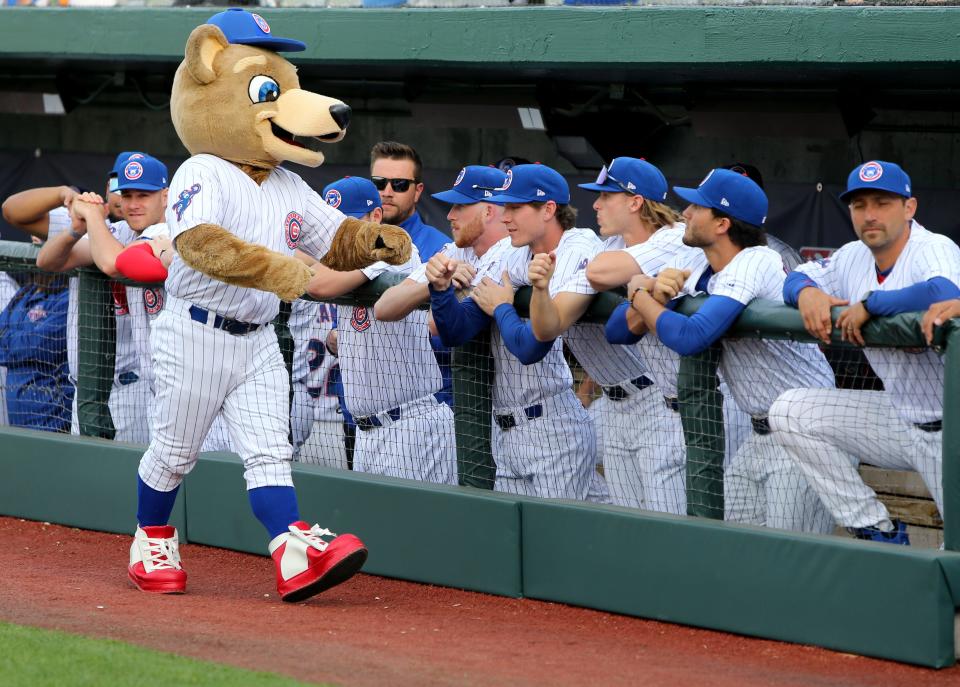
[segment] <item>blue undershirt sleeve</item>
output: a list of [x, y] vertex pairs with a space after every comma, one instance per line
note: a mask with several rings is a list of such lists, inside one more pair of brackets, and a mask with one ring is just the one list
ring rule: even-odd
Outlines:
[[747, 306], [732, 298], [717, 295], [709, 297], [697, 313], [689, 317], [672, 311], [666, 310], [658, 316], [656, 323], [656, 334], [664, 344], [680, 355], [692, 355], [703, 351], [723, 335]]
[[446, 346], [459, 346], [469, 341], [489, 325], [491, 318], [484, 313], [470, 297], [458, 302], [453, 287], [443, 291], [436, 291], [430, 286], [431, 311], [442, 343]]
[[872, 316], [890, 316], [905, 312], [925, 310], [934, 303], [960, 297], [960, 289], [951, 281], [944, 277], [936, 277], [901, 289], [886, 291], [874, 291], [867, 299], [867, 309]]
[[817, 283], [807, 275], [801, 272], [793, 271], [787, 275], [783, 288], [783, 299], [785, 304], [793, 307], [797, 307], [799, 295], [804, 288], [811, 287], [818, 287]]
[[506, 346], [525, 366], [538, 362], [543, 359], [552, 348], [555, 340], [541, 342], [533, 335], [531, 324], [523, 322], [512, 305], [504, 302], [495, 309], [494, 316], [499, 327], [501, 336]]
[[627, 312], [630, 307], [628, 303], [622, 303], [614, 309], [605, 326], [605, 333], [607, 341], [612, 344], [621, 345], [631, 345], [637, 343], [643, 336], [637, 335], [630, 331], [627, 321]]

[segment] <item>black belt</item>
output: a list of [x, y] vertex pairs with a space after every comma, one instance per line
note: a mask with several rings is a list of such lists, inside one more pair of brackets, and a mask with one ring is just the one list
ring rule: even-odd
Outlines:
[[[246, 335], [258, 329], [263, 325], [244, 322], [224, 317], [211, 312], [195, 305], [190, 305], [189, 312], [192, 319], [203, 324], [210, 324], [213, 328], [222, 330], [233, 335]], [[210, 320], [210, 314], [214, 314], [214, 318], [211, 325]]]
[[[496, 415], [495, 420], [498, 426], [503, 430], [509, 430], [517, 425], [515, 415], [511, 414], [509, 415]], [[524, 414], [529, 421], [543, 416], [543, 407], [540, 403], [523, 409]]]
[[666, 406], [675, 412], [679, 412], [679, 403], [678, 398], [674, 397], [666, 397], [665, 395], [664, 400]]
[[[362, 431], [368, 431], [378, 427], [382, 427], [382, 423], [377, 415], [366, 416], [368, 417], [355, 418], [355, 423], [358, 429]], [[401, 407], [396, 407], [385, 412], [394, 423], [402, 417]]]
[[940, 432], [942, 429], [942, 420], [933, 421], [924, 423], [913, 423], [916, 428], [928, 433]]
[[755, 417], [751, 417], [751, 423], [754, 431], [759, 435], [766, 435], [771, 432], [768, 417], [764, 416], [759, 418]]
[[[619, 385], [602, 387], [604, 394], [612, 401], [621, 401], [629, 397], [632, 392]], [[652, 385], [653, 381], [643, 375], [630, 381], [638, 390], [642, 390]]]

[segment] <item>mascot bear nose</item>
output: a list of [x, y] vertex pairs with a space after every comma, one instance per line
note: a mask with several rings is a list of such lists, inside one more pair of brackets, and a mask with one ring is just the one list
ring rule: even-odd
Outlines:
[[351, 114], [351, 108], [345, 104], [336, 104], [330, 106], [329, 110], [332, 117], [341, 130], [345, 130], [350, 122]]

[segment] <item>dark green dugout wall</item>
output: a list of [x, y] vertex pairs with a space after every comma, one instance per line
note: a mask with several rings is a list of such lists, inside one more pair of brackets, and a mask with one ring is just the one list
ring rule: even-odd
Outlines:
[[[749, 635], [809, 644], [934, 667], [954, 664], [954, 617], [960, 594], [960, 555], [781, 532], [609, 507], [518, 498], [470, 489], [436, 486], [302, 466], [294, 467], [303, 516], [332, 529], [353, 531], [365, 540], [372, 551], [365, 572], [509, 596], [524, 596]], [[3, 429], [0, 433], [0, 514], [112, 532], [131, 533], [135, 519], [135, 474], [142, 448], [102, 440], [69, 438], [23, 430]], [[266, 535], [249, 512], [239, 459], [229, 454], [207, 454], [187, 479], [178, 500], [175, 522], [184, 540], [266, 555]]]

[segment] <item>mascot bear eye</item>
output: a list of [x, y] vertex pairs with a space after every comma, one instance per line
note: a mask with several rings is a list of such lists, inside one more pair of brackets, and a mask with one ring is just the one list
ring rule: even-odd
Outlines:
[[279, 86], [275, 80], [267, 76], [261, 75], [257, 75], [252, 78], [249, 84], [248, 91], [250, 99], [254, 103], [271, 102], [276, 101], [280, 94], [280, 90]]

